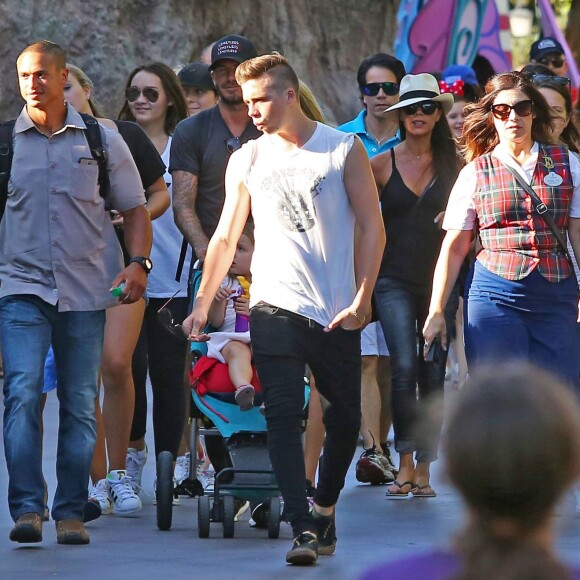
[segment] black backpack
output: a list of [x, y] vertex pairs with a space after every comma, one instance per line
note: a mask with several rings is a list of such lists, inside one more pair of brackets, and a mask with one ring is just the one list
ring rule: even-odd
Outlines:
[[[110, 189], [110, 183], [107, 171], [107, 154], [103, 146], [100, 127], [96, 119], [88, 114], [80, 113], [87, 127], [86, 138], [93, 158], [97, 161], [99, 170], [98, 179], [99, 189], [101, 197], [106, 200]], [[11, 171], [13, 156], [13, 136], [15, 120], [11, 120], [0, 124], [0, 220], [2, 219], [7, 201], [8, 191], [8, 185]]]

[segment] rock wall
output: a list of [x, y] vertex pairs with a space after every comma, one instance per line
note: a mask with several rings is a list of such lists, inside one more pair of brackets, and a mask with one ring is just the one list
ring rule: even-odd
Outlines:
[[362, 58], [380, 51], [391, 52], [396, 30], [397, 0], [105, 0], [93, 3], [75, 0], [3, 0], [0, 5], [0, 120], [15, 117], [23, 104], [18, 91], [15, 63], [18, 54], [26, 45], [43, 38], [57, 42], [67, 50], [69, 61], [85, 70], [94, 82], [96, 99], [110, 116], [115, 116], [123, 103], [122, 93], [128, 73], [136, 66], [156, 59], [174, 66], [198, 59], [202, 48], [219, 37], [232, 33], [244, 35], [251, 39], [260, 53], [277, 50], [287, 56], [301, 78], [309, 84], [332, 121], [343, 122], [353, 117], [360, 108], [356, 83], [356, 71]]

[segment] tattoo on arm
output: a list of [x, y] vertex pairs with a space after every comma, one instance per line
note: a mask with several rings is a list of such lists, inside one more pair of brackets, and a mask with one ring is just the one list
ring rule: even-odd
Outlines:
[[195, 210], [195, 203], [197, 195], [198, 177], [195, 175], [185, 171], [176, 171], [172, 173], [173, 205], [174, 219], [178, 228], [185, 237], [189, 244], [194, 247], [198, 257], [203, 257], [207, 248], [208, 238], [204, 233], [200, 222]]

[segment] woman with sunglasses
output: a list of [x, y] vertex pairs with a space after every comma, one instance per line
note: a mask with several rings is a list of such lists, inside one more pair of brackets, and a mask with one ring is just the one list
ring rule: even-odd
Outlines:
[[523, 68], [522, 73], [528, 74], [533, 84], [544, 97], [552, 113], [552, 138], [554, 142], [567, 146], [572, 151], [578, 153], [580, 149], [580, 134], [572, 119], [574, 113], [570, 87], [570, 78], [554, 75], [548, 68], [538, 64], [532, 64]]
[[[483, 362], [494, 363], [508, 359], [526, 359], [563, 377], [574, 386], [578, 386], [578, 366], [574, 349], [576, 328], [578, 287], [565, 247], [566, 228], [576, 256], [580, 254], [580, 164], [577, 157], [561, 145], [549, 145], [553, 140], [552, 114], [545, 99], [525, 74], [515, 72], [498, 74], [488, 82], [481, 100], [470, 107], [463, 138], [468, 164], [462, 171], [451, 193], [443, 225], [447, 232], [436, 267], [429, 315], [423, 331], [426, 346], [439, 338], [445, 347], [447, 341], [443, 310], [471, 241], [473, 230], [477, 227], [482, 247], [476, 258], [473, 278], [468, 297], [468, 322], [465, 332], [466, 353], [470, 370]], [[535, 195], [542, 203], [534, 202]]]
[[[135, 410], [127, 459], [127, 471], [139, 487], [147, 454], [145, 439], [147, 411], [146, 378], [149, 371], [153, 394], [153, 424], [156, 457], [162, 451], [169, 451], [176, 458], [184, 424], [184, 404], [183, 387], [187, 342], [179, 339], [166, 331], [156, 313], [164, 306], [169, 307], [173, 320], [182, 320], [188, 315], [187, 274], [182, 275], [179, 281], [175, 280], [183, 237], [174, 223], [172, 210], [153, 223], [153, 245], [150, 256], [154, 266], [149, 275], [147, 290], [148, 302], [139, 339], [133, 358], [133, 375], [135, 386]], [[135, 68], [129, 75], [125, 91], [126, 101], [119, 114], [120, 119], [135, 121], [150, 138], [168, 168], [172, 135], [178, 123], [188, 116], [187, 105], [178, 78], [171, 68], [162, 63], [157, 62]], [[171, 173], [165, 172], [165, 180], [171, 193]]]
[[[100, 505], [102, 513], [107, 514], [113, 511], [119, 515], [127, 515], [141, 509], [141, 502], [125, 473], [126, 457], [133, 417], [135, 392], [131, 368], [132, 357], [139, 334], [145, 308], [145, 300], [132, 304], [124, 304], [107, 310], [101, 370], [104, 394], [102, 414], [98, 399], [96, 403], [97, 437], [91, 470], [91, 478], [94, 484], [90, 492], [90, 500]], [[169, 208], [170, 198], [164, 178], [165, 167], [159, 155], [145, 133], [133, 123], [105, 119], [94, 101], [94, 85], [84, 71], [71, 64], [67, 64], [69, 74], [64, 89], [65, 99], [80, 112], [89, 114], [98, 118], [100, 124], [121, 134], [128, 146], [138, 169], [147, 200], [147, 208], [153, 221]], [[123, 242], [122, 227], [123, 217], [115, 213], [113, 223], [127, 264], [130, 258]]]
[[[453, 104], [453, 95], [441, 94], [437, 80], [430, 74], [405, 75], [401, 83], [399, 103], [390, 107], [387, 111], [398, 111], [402, 142], [391, 150], [371, 159], [371, 164], [380, 195], [383, 218], [387, 235], [387, 244], [375, 290], [375, 301], [391, 358], [392, 381], [392, 411], [396, 450], [400, 458], [399, 476], [387, 490], [387, 497], [396, 499], [408, 497], [411, 492], [417, 497], [433, 497], [437, 494], [430, 485], [430, 463], [436, 459], [441, 424], [439, 419], [429, 420], [431, 407], [443, 394], [447, 352], [441, 351], [429, 361], [417, 356], [417, 327], [421, 328], [427, 314], [433, 271], [442, 237], [439, 221], [445, 208], [450, 190], [459, 170], [460, 163], [446, 117]], [[450, 304], [449, 311], [452, 318], [457, 308], [457, 297], [454, 306]], [[418, 424], [424, 420], [429, 423], [425, 426]]]

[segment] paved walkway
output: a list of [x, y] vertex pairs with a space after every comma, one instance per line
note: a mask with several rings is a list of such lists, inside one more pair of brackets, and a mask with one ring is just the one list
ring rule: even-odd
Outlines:
[[[230, 578], [241, 580], [300, 578], [355, 579], [369, 564], [445, 544], [462, 523], [463, 510], [459, 498], [437, 471], [432, 482], [439, 494], [435, 499], [389, 501], [384, 498], [384, 488], [358, 485], [354, 477], [354, 462], [350, 472], [337, 514], [338, 542], [336, 554], [331, 557], [320, 557], [317, 565], [310, 568], [296, 568], [285, 565], [284, 556], [290, 545], [290, 526], [282, 525], [279, 540], [268, 540], [266, 530], [249, 529], [246, 514], [236, 526], [235, 538], [227, 540], [221, 536], [221, 524], [212, 524], [210, 539], [197, 538], [196, 500], [182, 499], [181, 505], [174, 508], [173, 525], [170, 531], [162, 532], [157, 529], [152, 497], [145, 497], [143, 510], [131, 518], [105, 516], [87, 526], [91, 535], [91, 545], [78, 547], [57, 545], [53, 522], [45, 523], [43, 543], [35, 545], [20, 546], [7, 540], [12, 524], [7, 508], [7, 475], [3, 457], [0, 461], [0, 580], [54, 578], [87, 580], [109, 578], [133, 579], [194, 577], [206, 580]], [[566, 516], [558, 516], [558, 549], [566, 561], [580, 568], [580, 517], [575, 514], [573, 500], [569, 496], [560, 511]], [[45, 472], [50, 491], [56, 489], [54, 468], [58, 417], [56, 397], [51, 395], [45, 413]], [[149, 460], [143, 478], [145, 489], [152, 493], [154, 466]], [[539, 472], [538, 485], [548, 485]]]

